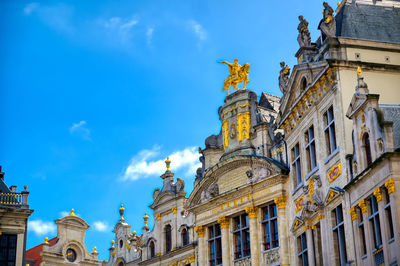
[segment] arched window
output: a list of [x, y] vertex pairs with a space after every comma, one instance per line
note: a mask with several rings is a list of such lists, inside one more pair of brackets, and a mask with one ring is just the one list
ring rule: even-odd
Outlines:
[[149, 248], [149, 254], [150, 258], [156, 257], [155, 256], [155, 246], [154, 241], [150, 241]]
[[123, 262], [121, 262], [117, 265], [120, 266], [124, 266]]
[[171, 237], [171, 232], [172, 230], [170, 225], [166, 225], [165, 228], [165, 241], [166, 253], [170, 252], [172, 248]]
[[307, 80], [304, 76], [302, 80], [301, 81], [301, 85], [300, 83], [301, 87], [301, 91], [304, 91], [307, 87]]
[[365, 154], [367, 162], [367, 165], [370, 165], [372, 162], [371, 152], [369, 136], [368, 133], [365, 133], [363, 137], [363, 145], [365, 150]]
[[181, 233], [182, 239], [182, 245], [185, 246], [189, 244], [189, 236], [188, 232], [186, 228], [183, 228]]

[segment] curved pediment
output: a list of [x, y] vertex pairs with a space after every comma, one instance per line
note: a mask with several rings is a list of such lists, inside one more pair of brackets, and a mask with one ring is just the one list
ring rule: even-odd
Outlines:
[[87, 222], [81, 218], [75, 215], [69, 215], [55, 221], [57, 223], [55, 224], [70, 225], [82, 228], [87, 229], [90, 227], [88, 223], [87, 225]]
[[237, 188], [251, 184], [257, 183], [269, 178], [283, 173], [287, 171], [286, 167], [278, 162], [270, 158], [259, 156], [241, 155], [243, 156], [236, 156], [218, 163], [207, 171], [203, 179], [194, 188], [189, 198], [187, 205], [190, 208], [213, 199], [222, 194], [227, 194], [231, 192], [237, 191]]

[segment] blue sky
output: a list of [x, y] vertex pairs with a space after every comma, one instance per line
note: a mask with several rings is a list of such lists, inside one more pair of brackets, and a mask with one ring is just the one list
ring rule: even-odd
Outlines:
[[[278, 84], [279, 62], [284, 60], [292, 67], [296, 61], [294, 55], [298, 49], [297, 36], [298, 15], [302, 14], [309, 22], [312, 39], [316, 40], [319, 33], [317, 26], [322, 14], [322, 1], [313, 0], [261, 1], [212, 0], [190, 1], [131, 1], [23, 1], [5, 0], [0, 2], [1, 57], [0, 66], [0, 159], [7, 185], [28, 186], [30, 207], [36, 210], [31, 217], [28, 238], [28, 248], [40, 244], [45, 236], [52, 237], [57, 235], [53, 221], [72, 208], [91, 225], [86, 236], [87, 249], [97, 246], [101, 260], [108, 259], [108, 248], [113, 237], [112, 228], [118, 220], [118, 207], [122, 202], [126, 208], [126, 219], [136, 231], [141, 232], [144, 212], [151, 213], [148, 207], [151, 203], [153, 189], [162, 185], [160, 177], [164, 170], [163, 162], [168, 155], [172, 158], [171, 170], [186, 181], [186, 191], [191, 190], [198, 161], [198, 146], [204, 147], [204, 139], [211, 134], [218, 134], [220, 126], [217, 111], [225, 96], [221, 89], [228, 72], [226, 65], [218, 64], [216, 60], [247, 62], [251, 64], [248, 89], [280, 95]], [[335, 9], [336, 1], [328, 1]]]

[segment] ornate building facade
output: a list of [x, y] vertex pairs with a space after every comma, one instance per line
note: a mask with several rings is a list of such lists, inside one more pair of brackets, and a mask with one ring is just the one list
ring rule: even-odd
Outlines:
[[26, 251], [26, 266], [47, 266], [70, 265], [74, 265], [93, 266], [101, 264], [101, 262], [97, 260], [98, 253], [95, 246], [92, 252], [90, 252], [86, 249], [85, 242], [85, 235], [86, 231], [90, 226], [81, 218], [75, 215], [73, 208], [69, 215], [54, 221], [57, 225], [57, 236], [51, 239], [45, 238], [45, 242]]
[[183, 180], [175, 179], [169, 168], [170, 161], [166, 160], [167, 170], [162, 176], [163, 187], [154, 191], [152, 204], [154, 224], [152, 230], [146, 225], [150, 216], [144, 215], [145, 224], [140, 235], [130, 231], [130, 227], [123, 218], [124, 208], [120, 208], [121, 218], [114, 229], [115, 238], [110, 249], [110, 258], [102, 265], [400, 265], [400, 212], [396, 207], [400, 205], [400, 73], [400, 3], [396, 1], [345, 0], [338, 4], [336, 11], [324, 1], [322, 18], [318, 26], [320, 34], [313, 43], [306, 18], [299, 15], [297, 64], [291, 68], [282, 61], [278, 84], [283, 94], [282, 98], [263, 93], [259, 97], [252, 90], [240, 89], [229, 95], [229, 87], [248, 82], [249, 64], [222, 62], [229, 66], [230, 74], [223, 84], [228, 94], [218, 112], [222, 131], [205, 139], [205, 148], [199, 149], [202, 166], [197, 171], [193, 190], [186, 199]]

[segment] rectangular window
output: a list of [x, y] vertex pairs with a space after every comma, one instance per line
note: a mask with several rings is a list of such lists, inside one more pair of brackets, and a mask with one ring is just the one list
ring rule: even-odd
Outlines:
[[358, 230], [359, 235], [361, 252], [361, 255], [365, 255], [367, 253], [366, 244], [365, 231], [363, 215], [361, 211], [361, 208], [357, 206], [356, 209], [357, 209], [358, 219], [358, 226], [359, 232]]
[[387, 224], [389, 231], [389, 238], [387, 239], [390, 239], [394, 238], [394, 232], [392, 216], [391, 207], [390, 196], [388, 192], [386, 187], [385, 186], [382, 190], [385, 197], [385, 205], [384, 207]]
[[327, 147], [328, 155], [332, 154], [336, 149], [337, 147], [336, 143], [335, 128], [334, 115], [333, 111], [333, 107], [331, 106], [324, 115], [324, 122], [325, 128], [324, 126], [325, 138]]
[[210, 256], [209, 257], [209, 261], [211, 266], [222, 265], [222, 255], [221, 236], [221, 232], [220, 225], [216, 224], [209, 227], [208, 226], [209, 236], [208, 242], [209, 248], [209, 252]]
[[302, 182], [301, 171], [300, 154], [299, 143], [298, 143], [293, 147], [292, 152], [292, 168], [294, 175], [294, 181], [295, 187], [298, 187]]
[[308, 172], [310, 172], [317, 166], [316, 159], [315, 141], [314, 134], [314, 129], [312, 125], [307, 131], [305, 134], [305, 139], [306, 147], [305, 145], [307, 156], [307, 162]]
[[235, 253], [234, 258], [237, 259], [248, 257], [250, 256], [250, 240], [249, 223], [249, 219], [247, 214], [243, 214], [234, 218], [234, 230], [233, 232], [235, 244]]
[[263, 208], [263, 218], [262, 225], [264, 233], [264, 240], [263, 242], [264, 246], [264, 250], [268, 250], [279, 246], [278, 224], [277, 217], [277, 209], [275, 204], [273, 203]]
[[297, 237], [297, 244], [298, 250], [297, 254], [298, 260], [298, 265], [301, 266], [308, 266], [308, 259], [307, 248], [307, 244], [306, 233], [304, 233]]
[[15, 265], [16, 259], [17, 236], [17, 235], [13, 234], [9, 234], [3, 233], [0, 237], [0, 265]]
[[346, 265], [347, 262], [346, 245], [345, 239], [344, 224], [342, 205], [338, 205], [332, 212], [333, 218], [333, 227], [334, 241], [336, 245], [338, 253], [336, 257], [336, 264], [339, 265]]
[[382, 240], [381, 235], [380, 220], [379, 215], [378, 204], [375, 196], [373, 195], [368, 199], [370, 210], [370, 215], [368, 218], [369, 222], [370, 222], [373, 234], [374, 244], [374, 248], [378, 249], [382, 247]]

